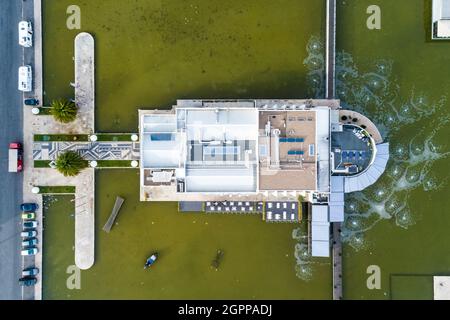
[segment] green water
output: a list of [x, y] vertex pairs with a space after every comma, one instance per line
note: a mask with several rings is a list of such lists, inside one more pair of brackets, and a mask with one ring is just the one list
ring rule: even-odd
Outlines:
[[[448, 123], [449, 107], [448, 96], [450, 85], [450, 42], [431, 42], [429, 34], [431, 1], [411, 0], [382, 1], [358, 0], [345, 0], [338, 3], [338, 27], [337, 44], [340, 51], [344, 50], [352, 56], [361, 76], [375, 69], [373, 63], [382, 59], [392, 62], [392, 74], [387, 82], [390, 89], [374, 95], [381, 97], [380, 104], [368, 103], [351, 104], [356, 108], [362, 108], [380, 124], [388, 126], [385, 135], [391, 144], [392, 159], [388, 167], [388, 171], [376, 185], [362, 195], [353, 195], [355, 205], [366, 208], [358, 211], [367, 212], [386, 213], [386, 209], [380, 210], [377, 205], [389, 199], [386, 205], [392, 218], [382, 220], [362, 232], [363, 246], [358, 252], [349, 246], [345, 246], [344, 271], [344, 296], [349, 299], [417, 298], [432, 298], [429, 281], [426, 285], [417, 286], [429, 275], [450, 275], [450, 234], [447, 229], [450, 225], [448, 173], [450, 169], [448, 154], [450, 150], [449, 138], [450, 128]], [[378, 265], [382, 269], [382, 290], [368, 290], [366, 286], [366, 268], [370, 265]], [[365, 27], [367, 18], [366, 9], [371, 4], [378, 4], [382, 12], [381, 30], [369, 30]], [[416, 281], [404, 281], [401, 286], [395, 286], [394, 276], [420, 275]], [[406, 180], [397, 175], [395, 169], [398, 164], [399, 171], [406, 169]], [[393, 113], [392, 109], [398, 110], [392, 124], [386, 116]], [[397, 91], [398, 96], [395, 100], [388, 94], [390, 90]], [[400, 152], [399, 148], [409, 149], [409, 152]], [[371, 77], [358, 77], [360, 82]], [[346, 96], [341, 100], [354, 102]], [[409, 107], [408, 112], [402, 112], [403, 107]], [[395, 204], [393, 210], [388, 209], [391, 203]], [[347, 204], [347, 213], [353, 212]], [[373, 196], [381, 190], [380, 196]], [[442, 97], [447, 99], [440, 103]]]
[[97, 96], [97, 116], [96, 127], [98, 131], [126, 132], [135, 131], [137, 126], [137, 111], [138, 107], [155, 108], [168, 108], [179, 98], [273, 98], [280, 97], [291, 98], [305, 96], [305, 68], [302, 63], [305, 56], [304, 48], [311, 34], [322, 32], [324, 24], [324, 5], [322, 1], [296, 0], [261, 1], [217, 0], [172, 1], [150, 0], [75, 0], [44, 0], [45, 80], [46, 101], [73, 94], [69, 84], [73, 79], [73, 39], [78, 31], [69, 31], [66, 27], [66, 9], [71, 3], [80, 6], [82, 30], [92, 33], [96, 38]]
[[[44, 4], [44, 57], [46, 101], [74, 94], [69, 84], [73, 79], [73, 40], [77, 32], [66, 29], [66, 8], [73, 3], [80, 6], [82, 30], [92, 33], [96, 40], [96, 127], [98, 131], [135, 132], [137, 128], [137, 108], [168, 108], [179, 98], [218, 98], [277, 97], [294, 98], [306, 95], [306, 67], [302, 64], [306, 54], [304, 49], [311, 34], [323, 32], [324, 4], [320, 1], [222, 1], [216, 0], [176, 1], [112, 0], [100, 1], [46, 0]], [[97, 220], [100, 225], [106, 220], [116, 195], [120, 194], [127, 199], [119, 220], [119, 226], [108, 236], [97, 225], [96, 264], [92, 269], [82, 273], [82, 291], [68, 291], [65, 286], [67, 274], [52, 270], [55, 260], [65, 260], [64, 268], [73, 263], [73, 258], [67, 260], [67, 248], [53, 243], [73, 243], [73, 235], [57, 233], [46, 235], [46, 263], [49, 267], [44, 285], [44, 298], [264, 298], [295, 299], [311, 297], [324, 299], [331, 297], [330, 287], [331, 275], [328, 261], [314, 261], [319, 274], [309, 283], [296, 278], [296, 261], [294, 254], [293, 225], [266, 225], [259, 217], [180, 215], [175, 204], [143, 204], [137, 200], [139, 181], [135, 171], [99, 172], [97, 183]], [[143, 273], [142, 265], [149, 253], [156, 249], [162, 252], [161, 260], [152, 272]], [[67, 230], [73, 230], [73, 221], [47, 215], [48, 230], [65, 224]], [[218, 248], [226, 252], [220, 271], [212, 271], [208, 268]]]
[[[329, 290], [322, 290], [330, 285], [331, 275], [328, 263], [317, 265], [317, 271], [322, 274], [308, 283], [297, 278], [294, 271], [295, 261], [293, 254], [292, 225], [272, 225], [264, 223], [258, 215], [240, 216], [196, 214], [179, 214], [175, 203], [141, 203], [138, 198], [139, 178], [135, 170], [104, 171], [97, 172], [96, 243], [96, 263], [90, 270], [81, 272], [81, 290], [68, 290], [65, 283], [69, 276], [66, 272], [67, 267], [74, 264], [73, 251], [74, 227], [73, 204], [63, 197], [49, 204], [45, 218], [44, 299], [219, 299], [241, 298], [246, 299], [291, 299], [312, 298], [321, 299], [330, 298]], [[101, 230], [119, 193], [126, 201], [110, 234]], [[143, 264], [153, 250], [159, 250], [160, 258], [151, 270], [143, 270]], [[218, 249], [222, 249], [225, 253], [218, 271], [210, 267]], [[120, 187], [116, 182], [120, 180]]]
[[[364, 112], [376, 122], [391, 145], [392, 155], [387, 172], [377, 184], [364, 192], [348, 195], [346, 203], [347, 220], [344, 225], [344, 297], [348, 299], [432, 298], [430, 275], [450, 275], [450, 250], [446, 244], [450, 240], [448, 207], [449, 135], [447, 95], [449, 86], [450, 42], [429, 42], [430, 1], [414, 0], [338, 0], [338, 95], [346, 107]], [[97, 80], [97, 131], [136, 131], [138, 107], [168, 107], [178, 98], [289, 98], [321, 95], [323, 73], [323, 46], [314, 49], [311, 43], [323, 43], [325, 1], [262, 1], [86, 1], [46, 0], [44, 4], [44, 48], [46, 100], [73, 94], [68, 82], [73, 80], [73, 39], [76, 33], [65, 28], [65, 9], [70, 4], [79, 4], [82, 12], [82, 31], [92, 32], [96, 38]], [[150, 204], [138, 202], [138, 177], [135, 171], [102, 171], [97, 174], [97, 240], [96, 263], [91, 270], [82, 272], [82, 289], [69, 291], [65, 286], [67, 265], [73, 264], [73, 234], [59, 229], [73, 230], [71, 202], [55, 202], [46, 217], [45, 251], [44, 298], [300, 298], [327, 299], [331, 297], [331, 268], [328, 260], [296, 259], [305, 264], [297, 278], [294, 254], [293, 225], [269, 225], [262, 223], [259, 217], [184, 215], [177, 213], [176, 204]], [[126, 197], [126, 204], [112, 233], [108, 235], [101, 231], [101, 224], [106, 220], [115, 198], [119, 194]], [[382, 14], [382, 30], [366, 29], [367, 6], [379, 4]], [[366, 284], [368, 265], [378, 265], [381, 269], [381, 290], [368, 290]], [[141, 264], [150, 250], [162, 250], [161, 260], [150, 273], [142, 273]], [[210, 263], [219, 247], [226, 251], [220, 271], [209, 270]], [[301, 258], [305, 247], [300, 244], [297, 253]]]

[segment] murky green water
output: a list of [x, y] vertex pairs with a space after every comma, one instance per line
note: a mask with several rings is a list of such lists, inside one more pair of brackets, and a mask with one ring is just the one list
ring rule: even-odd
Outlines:
[[[447, 91], [449, 87], [450, 42], [429, 42], [429, 0], [376, 0], [382, 11], [382, 30], [366, 29], [366, 9], [374, 1], [364, 0], [338, 1], [338, 93], [346, 107], [366, 113], [380, 126], [393, 151], [387, 172], [379, 182], [367, 191], [347, 196], [344, 257], [344, 297], [350, 299], [431, 298], [429, 276], [450, 274], [450, 250], [446, 244], [450, 240], [448, 207], [449, 135]], [[45, 80], [46, 100], [71, 94], [73, 39], [76, 32], [65, 29], [65, 10], [68, 4], [78, 4], [82, 11], [82, 30], [95, 34], [97, 45], [97, 129], [101, 131], [135, 131], [137, 123], [136, 111], [138, 107], [168, 107], [178, 98], [302, 97], [320, 95], [319, 85], [323, 75], [323, 51], [310, 43], [321, 43], [324, 28], [324, 0], [249, 1], [86, 1], [46, 0], [45, 5]], [[266, 225], [257, 217], [182, 215], [177, 213], [176, 204], [141, 204], [137, 200], [138, 178], [134, 171], [101, 171], [97, 176], [97, 247], [96, 266], [82, 274], [82, 291], [70, 291], [65, 288], [66, 274], [60, 270], [73, 262], [73, 252], [67, 253], [74, 234], [56, 232], [63, 226], [72, 231], [71, 208], [66, 205], [63, 217], [48, 212], [46, 220], [46, 248], [44, 294], [48, 298], [331, 298], [331, 270], [329, 264], [303, 258], [304, 246], [299, 245], [297, 253], [304, 264], [300, 276], [308, 281], [296, 278], [292, 225]], [[100, 230], [118, 194], [126, 197], [127, 201], [115, 229], [108, 236]], [[382, 290], [368, 290], [366, 268], [370, 265], [381, 266]], [[156, 248], [163, 253], [161, 260], [150, 273], [142, 273], [141, 264], [147, 254]], [[223, 248], [227, 254], [219, 272], [208, 269], [217, 248]]]
[[[322, 290], [330, 285], [331, 275], [328, 262], [317, 266], [316, 271], [322, 273], [312, 281], [305, 282], [297, 278], [294, 271], [295, 261], [293, 253], [292, 225], [272, 225], [262, 222], [259, 215], [242, 216], [194, 214], [178, 214], [176, 203], [141, 203], [138, 198], [139, 178], [135, 170], [103, 171], [97, 172], [96, 253], [96, 263], [90, 270], [81, 272], [81, 290], [68, 290], [65, 283], [69, 276], [66, 272], [67, 267], [74, 264], [73, 251], [74, 228], [73, 205], [64, 197], [51, 204], [45, 216], [44, 299], [206, 299], [231, 298], [254, 299], [274, 299], [330, 298], [329, 290]], [[101, 230], [113, 207], [116, 195], [122, 195], [126, 200], [115, 225], [109, 235]], [[154, 249], [160, 251], [160, 258], [151, 270], [143, 270], [144, 261]], [[225, 254], [218, 271], [210, 267], [218, 249], [224, 250]]]
[[45, 0], [44, 4], [45, 60], [46, 99], [50, 100], [61, 95], [70, 96], [72, 91], [68, 84], [73, 80], [72, 62], [74, 37], [78, 31], [69, 31], [66, 27], [66, 8], [71, 4], [77, 4], [81, 10], [82, 31], [91, 32], [96, 38], [97, 78], [97, 130], [102, 131], [135, 131], [137, 126], [137, 111], [138, 107], [161, 108], [170, 107], [178, 98], [216, 98], [297, 97], [305, 95], [305, 68], [302, 63], [305, 56], [304, 48], [311, 34], [323, 31], [324, 9], [323, 1], [297, 0], [262, 1], [216, 0], [167, 1], [155, 0], [57, 0]]
[[[79, 4], [82, 15], [82, 31], [92, 32], [96, 38], [97, 79], [97, 130], [102, 131], [137, 131], [137, 108], [142, 107], [169, 108], [178, 98], [301, 97], [306, 95], [306, 67], [302, 64], [306, 54], [304, 49], [310, 36], [323, 30], [324, 4], [320, 1], [205, 1], [132, 1], [114, 0], [98, 1], [48, 0], [44, 2], [45, 62], [45, 82], [46, 100], [73, 94], [69, 84], [73, 79], [73, 39], [77, 32], [65, 29], [66, 9], [69, 4]], [[97, 176], [97, 240], [96, 263], [92, 269], [82, 272], [82, 290], [67, 290], [65, 268], [73, 263], [71, 246], [55, 245], [60, 242], [73, 244], [73, 234], [47, 232], [46, 249], [44, 295], [45, 299], [70, 298], [274, 298], [279, 299], [330, 298], [331, 274], [328, 261], [314, 264], [318, 273], [312, 281], [306, 282], [296, 277], [295, 242], [292, 237], [293, 225], [269, 225], [261, 221], [261, 216], [197, 215], [178, 214], [176, 203], [160, 204], [139, 203], [138, 198], [139, 181], [136, 171], [100, 171]], [[100, 230], [110, 213], [116, 194], [127, 198], [117, 223], [110, 235]], [[70, 202], [61, 218], [52, 208], [46, 216], [47, 229], [64, 227], [73, 231]], [[142, 268], [144, 260], [152, 250], [160, 250], [161, 257], [153, 271], [144, 272]], [[225, 255], [219, 271], [210, 270], [210, 265], [218, 249], [224, 249]], [[61, 266], [55, 267], [56, 259]]]
[[[342, 99], [356, 109], [363, 110], [379, 124], [384, 126], [385, 135], [390, 142], [393, 155], [388, 167], [388, 171], [376, 185], [362, 194], [358, 194], [348, 197], [347, 213], [358, 222], [355, 228], [351, 226], [348, 219], [346, 229], [348, 242], [361, 250], [356, 251], [349, 246], [345, 247], [344, 272], [344, 296], [349, 299], [414, 298], [432, 298], [429, 282], [424, 284], [423, 277], [417, 277], [417, 281], [407, 281], [397, 286], [399, 276], [416, 275], [450, 275], [450, 250], [447, 244], [450, 240], [449, 191], [448, 177], [450, 145], [448, 139], [450, 131], [448, 94], [450, 86], [450, 42], [429, 42], [430, 9], [431, 1], [412, 0], [383, 1], [347, 0], [338, 2], [338, 49], [348, 52], [358, 70], [358, 75], [352, 80], [350, 64], [346, 58], [339, 61], [341, 78], [345, 73], [348, 78], [337, 87], [345, 92], [340, 94]], [[366, 8], [372, 4], [378, 4], [382, 12], [382, 30], [368, 30], [366, 26]], [[370, 265], [379, 265], [382, 273], [382, 290], [368, 290], [366, 286], [366, 268]], [[362, 88], [369, 89], [359, 96], [354, 93]], [[392, 66], [390, 74], [380, 66]], [[384, 217], [380, 222], [374, 223], [380, 216]], [[354, 241], [360, 237], [362, 245]]]

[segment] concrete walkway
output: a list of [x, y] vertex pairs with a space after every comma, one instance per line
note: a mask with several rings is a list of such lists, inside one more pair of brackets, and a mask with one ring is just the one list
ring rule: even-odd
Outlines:
[[75, 263], [78, 268], [85, 270], [93, 266], [95, 259], [95, 178], [94, 169], [90, 168], [85, 170], [78, 178], [75, 197]]
[[[78, 267], [83, 270], [88, 269], [94, 264], [95, 256], [95, 191], [94, 189], [95, 177], [94, 169], [87, 169], [80, 175], [76, 189], [75, 202], [75, 262]], [[84, 133], [94, 133], [95, 115], [95, 46], [93, 37], [87, 33], [79, 33], [75, 39], [75, 102], [79, 109], [78, 114], [79, 124]]]
[[78, 108], [78, 118], [84, 133], [94, 133], [95, 119], [95, 49], [94, 38], [88, 33], [79, 33], [75, 39], [75, 101]]

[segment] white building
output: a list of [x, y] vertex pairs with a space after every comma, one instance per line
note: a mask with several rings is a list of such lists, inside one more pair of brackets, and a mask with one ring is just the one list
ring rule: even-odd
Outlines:
[[[337, 100], [262, 100], [179, 100], [171, 110], [139, 110], [141, 154], [140, 169], [141, 201], [200, 201], [208, 202], [231, 201], [279, 202], [297, 202], [300, 195], [313, 203], [313, 219], [319, 219], [312, 224], [313, 255], [326, 256], [329, 246], [329, 223], [344, 221], [344, 193], [362, 190], [375, 182], [384, 171], [389, 157], [389, 146], [384, 143], [376, 126], [364, 116], [355, 112], [341, 109]], [[282, 204], [287, 208], [266, 212], [276, 220], [288, 220], [293, 211], [288, 212], [288, 204]]]
[[433, 0], [432, 17], [432, 28], [433, 32], [432, 37], [435, 39], [446, 39], [450, 38], [450, 0]]

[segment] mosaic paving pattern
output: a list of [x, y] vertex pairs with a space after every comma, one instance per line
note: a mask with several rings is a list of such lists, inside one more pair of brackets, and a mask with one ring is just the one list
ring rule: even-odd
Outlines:
[[35, 142], [33, 145], [33, 160], [56, 160], [59, 154], [68, 151], [75, 151], [87, 160], [139, 160], [140, 156], [139, 149], [139, 142]]

